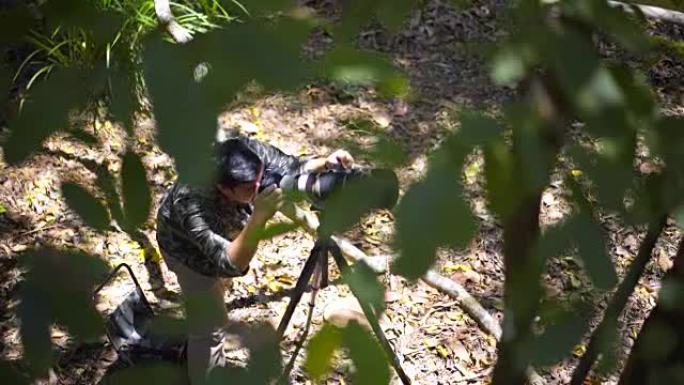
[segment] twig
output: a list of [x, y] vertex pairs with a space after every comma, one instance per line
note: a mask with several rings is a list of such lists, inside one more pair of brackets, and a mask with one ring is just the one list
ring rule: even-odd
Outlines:
[[11, 237], [12, 241], [19, 238], [39, 232], [45, 231], [62, 226], [62, 224], [57, 223], [59, 224], [55, 224], [23, 232], [15, 235]]
[[166, 28], [173, 38], [176, 43], [183, 44], [192, 40], [193, 37], [191, 32], [179, 24], [176, 20], [171, 10], [169, 0], [154, 0], [155, 11], [160, 24]]
[[467, 382], [479, 379], [488, 375], [493, 371], [493, 368], [489, 368], [484, 370], [483, 370], [478, 373], [474, 373], [468, 376], [464, 376], [461, 378], [456, 380], [457, 383], [463, 382]]
[[647, 234], [640, 247], [637, 257], [632, 263], [627, 274], [619, 286], [605, 312], [602, 320], [592, 334], [585, 353], [581, 358], [572, 376], [571, 385], [582, 385], [586, 377], [600, 352], [600, 348], [599, 343], [613, 322], [617, 321], [619, 315], [622, 311], [626, 304], [630, 295], [633, 291], [646, 265], [651, 257], [654, 246], [667, 221], [667, 216], [663, 216], [649, 224]]
[[661, 21], [665, 21], [680, 24], [684, 24], [684, 13], [649, 5], [644, 5], [632, 3], [628, 3], [619, 1], [608, 1], [609, 4], [615, 7], [621, 7], [625, 12], [634, 13], [635, 8], [639, 10], [645, 17]]

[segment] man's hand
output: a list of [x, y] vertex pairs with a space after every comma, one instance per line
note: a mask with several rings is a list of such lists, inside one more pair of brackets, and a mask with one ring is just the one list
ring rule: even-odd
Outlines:
[[282, 204], [282, 190], [273, 185], [266, 188], [255, 197], [254, 204], [254, 210], [249, 220], [238, 236], [231, 242], [227, 255], [235, 267], [242, 271], [247, 269], [251, 260], [253, 257], [258, 245], [262, 231], [266, 223], [279, 209]]
[[349, 168], [354, 164], [354, 159], [348, 151], [341, 149], [335, 151], [326, 158], [326, 163], [325, 165], [327, 169], [345, 168]]
[[335, 151], [325, 158], [317, 158], [309, 160], [304, 166], [303, 170], [306, 172], [324, 172], [325, 170], [345, 168], [349, 168], [353, 166], [354, 160], [350, 153], [345, 150], [340, 149]]
[[254, 203], [254, 210], [252, 217], [261, 224], [265, 224], [280, 208], [283, 202], [282, 195], [282, 190], [273, 185], [266, 188], [256, 196]]

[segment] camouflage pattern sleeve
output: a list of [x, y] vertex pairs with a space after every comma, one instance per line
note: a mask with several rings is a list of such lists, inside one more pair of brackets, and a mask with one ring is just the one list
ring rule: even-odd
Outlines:
[[275, 173], [282, 176], [288, 174], [295, 174], [300, 173], [304, 162], [299, 158], [285, 153], [276, 147], [251, 138], [242, 138], [264, 163], [265, 173]]
[[169, 207], [168, 220], [161, 221], [158, 236], [162, 249], [170, 256], [180, 260], [193, 270], [207, 276], [233, 277], [244, 275], [248, 270], [241, 271], [233, 265], [229, 258], [228, 250], [231, 242], [220, 234], [214, 213], [206, 205], [204, 200], [194, 194], [184, 193], [185, 188], [178, 186], [169, 197], [170, 201], [163, 202]]

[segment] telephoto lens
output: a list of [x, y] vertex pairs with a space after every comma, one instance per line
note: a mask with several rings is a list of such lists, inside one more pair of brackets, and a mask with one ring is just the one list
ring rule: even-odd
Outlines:
[[395, 205], [398, 198], [398, 178], [392, 170], [386, 169], [372, 169], [368, 170], [356, 169], [348, 170], [333, 170], [317, 173], [307, 173], [283, 176], [280, 180], [279, 185], [283, 190], [298, 191], [304, 193], [316, 201], [324, 201], [329, 198], [331, 194], [353, 183], [363, 184], [367, 191], [373, 195], [372, 199], [374, 208], [383, 209], [390, 209]]

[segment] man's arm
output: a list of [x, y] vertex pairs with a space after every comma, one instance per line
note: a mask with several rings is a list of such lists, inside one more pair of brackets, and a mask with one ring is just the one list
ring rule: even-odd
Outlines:
[[247, 270], [244, 266], [235, 264], [229, 254], [232, 242], [212, 230], [208, 223], [205, 210], [195, 196], [185, 195], [173, 202], [174, 217], [178, 219], [172, 227], [173, 234], [193, 244], [205, 258], [201, 260], [188, 260], [189, 266], [203, 275], [212, 276], [232, 277], [245, 275]]
[[239, 140], [243, 140], [256, 154], [263, 161], [266, 173], [271, 172], [283, 175], [299, 172], [302, 165], [300, 158], [285, 153], [276, 147], [252, 138], [242, 137]]
[[350, 153], [345, 150], [340, 149], [332, 153], [327, 157], [314, 158], [309, 160], [301, 167], [304, 172], [319, 172], [338, 167], [344, 168], [348, 168], [352, 166], [354, 161]]
[[190, 195], [185, 195], [175, 201], [173, 207], [175, 217], [179, 218], [178, 223], [179, 229], [173, 230], [176, 234], [193, 243], [207, 259], [203, 261], [193, 261], [193, 268], [204, 275], [213, 276], [231, 277], [244, 275], [248, 270], [249, 264], [255, 253], [259, 242], [261, 233], [266, 223], [282, 205], [282, 190], [270, 187], [261, 192], [255, 199], [253, 212], [244, 228], [232, 242], [211, 230], [205, 216], [210, 214], [205, 212], [197, 198]]
[[345, 150], [338, 150], [325, 157], [315, 158], [304, 161], [297, 157], [285, 153], [276, 147], [258, 140], [244, 137], [243, 140], [245, 140], [250, 148], [261, 158], [267, 171], [275, 172], [281, 175], [303, 172], [319, 172], [334, 167], [340, 166], [344, 168], [350, 167], [354, 161], [352, 156]]
[[282, 202], [282, 191], [272, 186], [261, 192], [256, 198], [254, 204], [254, 211], [246, 225], [237, 237], [232, 241], [228, 250], [228, 255], [233, 265], [242, 270], [248, 269], [249, 264], [255, 253], [260, 239], [260, 235], [265, 226], [266, 222], [271, 218], [280, 207]]

